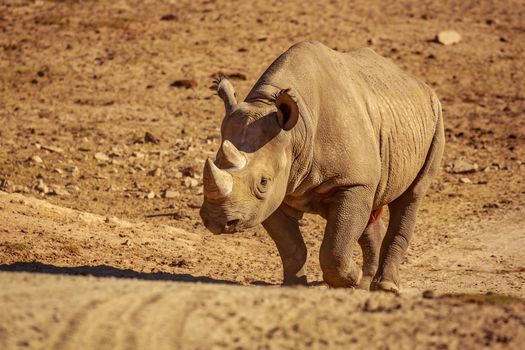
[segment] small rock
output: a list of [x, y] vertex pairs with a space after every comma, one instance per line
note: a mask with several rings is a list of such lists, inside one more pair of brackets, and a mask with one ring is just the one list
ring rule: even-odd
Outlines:
[[76, 166], [70, 166], [65, 169], [65, 170], [70, 173], [75, 174], [79, 172], [79, 168]]
[[178, 19], [179, 18], [175, 15], [173, 14], [165, 14], [167, 15], [163, 15], [160, 19], [163, 21], [177, 21]]
[[191, 79], [180, 79], [182, 80], [177, 80], [171, 83], [170, 86], [170, 87], [179, 88], [183, 88], [188, 89], [197, 87], [197, 83], [195, 80]]
[[62, 169], [57, 168], [53, 169], [53, 171], [59, 174], [63, 174], [63, 171], [61, 170]]
[[0, 190], [6, 190], [9, 185], [9, 181], [6, 179], [2, 179], [4, 178], [0, 179]]
[[148, 193], [147, 193], [146, 197], [147, 199], [151, 199], [155, 198], [155, 192], [151, 191]]
[[163, 194], [163, 197], [167, 199], [171, 199], [176, 198], [180, 196], [180, 194], [179, 192], [174, 190], [166, 189]]
[[463, 177], [459, 179], [460, 182], [466, 184], [471, 184], [472, 182], [469, 178], [465, 177]]
[[92, 177], [99, 180], [101, 180], [107, 179], [107, 177], [101, 174], [97, 174]]
[[49, 151], [53, 153], [57, 153], [61, 154], [64, 153], [63, 149], [59, 147], [47, 146], [41, 145], [41, 149], [43, 149]]
[[35, 155], [35, 156], [30, 157], [28, 160], [32, 163], [36, 164], [40, 164], [44, 162], [43, 161], [40, 156]]
[[158, 144], [160, 144], [160, 139], [155, 136], [149, 132], [146, 132], [144, 138], [145, 143]]
[[13, 185], [12, 187], [12, 191], [15, 193], [29, 193], [30, 191], [30, 189], [26, 186], [17, 185]]
[[102, 152], [99, 152], [95, 153], [94, 157], [96, 160], [106, 162], [110, 160], [109, 156]]
[[129, 239], [125, 241], [122, 243], [122, 245], [127, 246], [132, 246], [132, 243]]
[[69, 183], [65, 185], [65, 188], [71, 191], [78, 191], [76, 192], [80, 191], [80, 188], [77, 186], [71, 183]]
[[479, 168], [478, 164], [474, 163], [475, 164], [472, 164], [460, 159], [455, 161], [450, 164], [449, 168], [449, 172], [458, 174], [465, 173], [469, 173], [477, 171]]
[[183, 176], [191, 177], [195, 177], [196, 173], [196, 171], [194, 167], [190, 166], [188, 167], [179, 168], [179, 169]]
[[202, 199], [198, 198], [194, 198], [190, 200], [189, 200], [187, 204], [190, 208], [196, 209], [201, 207], [203, 202], [202, 203]]
[[144, 153], [136, 151], [132, 153], [132, 157], [135, 157], [137, 159], [143, 159], [145, 157]]
[[198, 181], [195, 179], [190, 177], [186, 177], [184, 180], [184, 186], [188, 188], [192, 188], [198, 186]]
[[436, 37], [436, 41], [441, 44], [446, 46], [455, 44], [460, 42], [461, 40], [461, 35], [455, 31], [451, 30], [449, 31], [442, 31], [438, 33]]
[[425, 290], [422, 294], [423, 298], [427, 299], [431, 299], [435, 298], [435, 294], [434, 291], [430, 290]]
[[159, 166], [158, 168], [156, 168], [152, 170], [148, 171], [147, 175], [151, 176], [158, 177], [162, 175], [162, 170]]
[[198, 188], [196, 193], [199, 195], [202, 195], [203, 193], [203, 188], [202, 186], [198, 186], [200, 187]]
[[49, 194], [59, 196], [69, 196], [70, 194], [67, 190], [62, 188], [58, 186], [54, 186], [50, 192], [49, 193]]
[[45, 194], [49, 193], [49, 187], [46, 185], [42, 179], [40, 179], [35, 187], [35, 189], [41, 193]]

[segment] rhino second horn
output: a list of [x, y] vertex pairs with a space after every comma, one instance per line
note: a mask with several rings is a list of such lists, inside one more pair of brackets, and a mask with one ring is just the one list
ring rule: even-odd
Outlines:
[[238, 169], [242, 169], [246, 163], [246, 159], [243, 155], [229, 140], [225, 140], [222, 144], [222, 154], [224, 158], [224, 165]]
[[229, 116], [237, 104], [236, 96], [235, 95], [235, 91], [231, 83], [227, 79], [223, 78], [218, 82], [217, 90], [218, 94], [223, 100], [227, 116], [228, 114]]
[[232, 175], [225, 171], [220, 169], [209, 159], [207, 158], [203, 174], [203, 181], [205, 193], [207, 197], [214, 199], [218, 199], [223, 198], [227, 196], [231, 193], [233, 185], [233, 180]]

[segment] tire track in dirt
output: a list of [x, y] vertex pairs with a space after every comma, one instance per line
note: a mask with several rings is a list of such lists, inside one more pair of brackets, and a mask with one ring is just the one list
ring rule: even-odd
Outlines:
[[96, 300], [90, 300], [74, 312], [72, 316], [69, 317], [67, 321], [56, 330], [56, 339], [51, 339], [48, 345], [44, 346], [45, 347], [57, 349], [62, 349], [69, 348], [68, 344], [78, 341], [75, 338], [78, 333], [85, 332], [85, 328], [87, 328], [90, 321], [89, 319], [92, 314], [97, 312], [97, 310], [102, 304], [110, 302], [108, 300], [104, 301], [95, 299]]

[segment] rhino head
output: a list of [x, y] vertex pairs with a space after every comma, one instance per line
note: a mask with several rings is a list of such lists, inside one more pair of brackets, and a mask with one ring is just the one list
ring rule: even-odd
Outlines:
[[287, 193], [288, 181], [292, 160], [292, 130], [296, 124], [299, 116], [297, 104], [289, 92], [282, 90], [269, 99], [254, 99], [249, 102], [237, 103], [234, 88], [227, 79], [218, 80], [217, 92], [224, 102], [226, 112], [221, 128], [222, 143], [214, 161], [207, 159], [203, 170], [204, 200], [200, 213], [204, 225], [215, 234], [235, 232], [261, 223], [279, 207]]

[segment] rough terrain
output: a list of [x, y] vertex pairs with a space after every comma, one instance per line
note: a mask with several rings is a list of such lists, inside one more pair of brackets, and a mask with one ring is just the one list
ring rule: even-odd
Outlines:
[[[525, 5], [520, 1], [444, 1], [354, 2], [334, 1], [270, 3], [198, 1], [16, 1], [0, 1], [0, 302], [0, 348], [159, 348], [163, 347], [208, 348], [348, 348], [351, 344], [358, 348], [478, 348], [484, 344], [496, 348], [520, 348], [525, 332], [525, 189]], [[294, 42], [313, 38], [341, 51], [367, 45], [429, 83], [437, 92], [443, 104], [447, 141], [442, 172], [435, 181], [422, 207], [413, 241], [402, 269], [402, 296], [330, 289], [322, 284], [317, 258], [324, 222], [308, 215], [302, 228], [310, 251], [308, 288], [280, 288], [281, 266], [275, 247], [261, 227], [235, 235], [213, 236], [204, 229], [197, 214], [202, 192], [201, 170], [204, 160], [217, 150], [223, 106], [209, 86], [216, 74], [229, 74], [241, 99], [268, 64]], [[460, 41], [450, 46], [437, 43], [436, 34], [451, 29], [462, 35]]]

